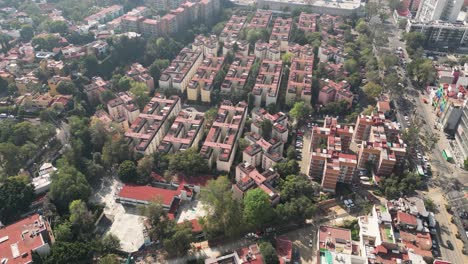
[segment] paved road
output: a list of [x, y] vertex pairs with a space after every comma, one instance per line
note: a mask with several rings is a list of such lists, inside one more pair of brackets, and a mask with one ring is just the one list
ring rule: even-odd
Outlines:
[[[442, 258], [450, 261], [453, 263], [468, 263], [468, 257], [462, 254], [463, 245], [456, 237], [457, 230], [456, 226], [450, 223], [451, 216], [446, 211], [444, 206], [447, 202], [442, 194], [447, 192], [448, 183], [455, 178], [464, 184], [468, 181], [468, 174], [456, 166], [445, 161], [442, 155], [442, 150], [448, 148], [449, 144], [442, 132], [434, 129], [436, 123], [435, 116], [428, 105], [424, 104], [422, 99], [424, 95], [414, 88], [404, 70], [400, 70], [403, 79], [406, 79], [408, 84], [405, 90], [407, 94], [399, 97], [395, 100], [398, 111], [397, 118], [404, 128], [408, 127], [407, 121], [404, 120], [404, 115], [408, 115], [411, 121], [410, 125], [414, 125], [415, 119], [420, 126], [420, 130], [422, 135], [429, 135], [438, 134], [439, 140], [431, 153], [425, 154], [430, 157], [433, 173], [436, 178], [434, 182], [441, 187], [437, 191], [431, 190], [427, 196], [434, 200], [435, 204], [440, 206], [440, 210], [436, 210], [436, 220], [438, 221], [441, 231], [439, 234], [439, 241]], [[398, 30], [395, 24], [389, 38], [390, 48], [394, 50], [399, 47], [404, 47], [404, 43], [400, 42]], [[454, 250], [448, 249], [446, 243], [447, 239], [451, 241], [455, 248]], [[404, 57], [409, 58], [406, 52]]]

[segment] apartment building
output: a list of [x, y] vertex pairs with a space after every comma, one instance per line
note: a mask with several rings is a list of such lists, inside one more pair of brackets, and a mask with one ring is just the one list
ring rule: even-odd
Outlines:
[[145, 107], [132, 124], [125, 134], [125, 135], [129, 140], [131, 146], [134, 147], [135, 151], [147, 155], [153, 154], [171, 127], [168, 120], [178, 115], [181, 109], [181, 99], [177, 96], [173, 96], [166, 98], [158, 94], [156, 94]]
[[104, 24], [124, 14], [124, 11], [123, 6], [119, 5], [113, 5], [108, 7], [101, 10], [100, 11], [85, 18], [84, 21], [86, 21], [88, 25]]
[[255, 43], [254, 56], [260, 59], [265, 59], [273, 61], [279, 61], [281, 58], [281, 53], [279, 44], [277, 42], [271, 43], [273, 44], [262, 42], [264, 41], [260, 40]]
[[133, 95], [129, 92], [120, 92], [115, 99], [110, 100], [107, 104], [109, 114], [115, 122], [121, 125], [123, 129], [123, 131], [127, 131], [129, 128], [129, 124], [131, 124], [136, 120], [140, 113], [140, 111], [138, 107], [133, 100]]
[[289, 43], [287, 52], [291, 53], [293, 56], [293, 58], [296, 58], [308, 60], [314, 60], [314, 48], [312, 45], [308, 44], [304, 45], [300, 45], [295, 43]]
[[356, 129], [355, 138], [362, 138], [361, 142], [359, 146], [358, 155], [358, 167], [367, 169], [371, 165], [373, 170], [371, 173], [377, 177], [390, 176], [394, 171], [396, 167], [402, 166], [405, 160], [406, 152], [406, 146], [401, 138], [397, 125], [385, 119], [382, 113], [380, 116], [369, 117], [359, 116], [356, 125]]
[[205, 260], [205, 264], [215, 264], [224, 263], [241, 264], [245, 263], [256, 264], [260, 264], [264, 263], [264, 259], [257, 244], [253, 244], [248, 246], [235, 250], [231, 253], [222, 256], [216, 257], [210, 257]]
[[45, 257], [50, 251], [50, 247], [55, 241], [51, 227], [48, 221], [42, 216], [38, 214], [35, 214], [25, 217], [18, 221], [5, 226], [2, 223], [0, 230], [0, 255], [2, 263], [18, 264], [33, 263], [33, 253], [38, 253], [41, 257]]
[[[249, 42], [246, 40], [228, 39], [225, 43], [224, 41], [223, 50], [223, 56], [225, 56], [230, 52], [236, 56], [249, 56]], [[234, 51], [236, 47], [237, 51]]]
[[279, 87], [281, 83], [282, 73], [283, 69], [282, 65], [282, 61], [263, 60], [259, 70], [254, 87], [252, 93], [254, 96], [254, 104], [257, 108], [263, 104], [267, 106], [272, 103], [276, 103], [278, 96]]
[[409, 32], [421, 32], [425, 37], [424, 48], [448, 52], [466, 52], [468, 49], [468, 24], [465, 22], [458, 22], [450, 23], [442, 21], [436, 21], [420, 22], [413, 20], [408, 20], [406, 31]]
[[238, 140], [242, 134], [247, 116], [247, 104], [244, 102], [240, 102], [235, 106], [229, 101], [223, 101], [219, 107], [217, 116], [212, 126], [209, 131], [205, 141], [200, 152], [203, 158], [205, 158], [208, 162], [209, 167], [212, 168], [215, 164], [218, 171], [230, 171], [237, 150]]
[[284, 147], [284, 143], [281, 139], [277, 138], [271, 138], [268, 140], [263, 139], [259, 133], [251, 132], [244, 137], [250, 144], [243, 152], [243, 161], [248, 163], [255, 167], [260, 167], [265, 170], [273, 167], [280, 162], [284, 161], [283, 155]]
[[109, 48], [109, 44], [105, 41], [101, 40], [97, 40], [97, 41], [92, 42], [87, 45], [87, 54], [92, 54], [96, 56], [101, 56], [107, 54]]
[[223, 43], [230, 42], [230, 40], [237, 40], [239, 35], [241, 31], [246, 25], [247, 18], [246, 16], [242, 16], [233, 15], [230, 19], [226, 24], [224, 28], [220, 34], [220, 41], [225, 42]]
[[198, 51], [193, 51], [187, 48], [183, 48], [180, 52], [176, 58], [172, 62], [167, 69], [165, 69], [161, 75], [159, 82], [159, 87], [162, 89], [174, 89], [178, 90], [184, 94], [190, 81], [196, 72], [203, 61], [203, 56], [202, 52]]
[[289, 76], [286, 94], [286, 104], [291, 105], [298, 100], [303, 100], [307, 105], [311, 105], [312, 93], [312, 84], [313, 62], [313, 54], [310, 59], [304, 58], [299, 57], [301, 56], [296, 56], [292, 59], [291, 63]]
[[309, 176], [320, 182], [324, 190], [330, 192], [334, 192], [336, 187], [336, 182], [350, 183], [354, 176], [357, 164], [357, 160], [356, 155], [347, 153], [349, 152], [354, 131], [353, 127], [343, 126], [339, 124], [336, 118], [332, 118], [327, 116], [324, 121], [323, 127], [316, 126], [312, 128], [311, 143], [310, 147], [311, 155], [308, 170]]
[[354, 94], [350, 90], [351, 87], [349, 83], [345, 81], [342, 81], [338, 83], [328, 79], [322, 79], [320, 82], [321, 90], [320, 88], [318, 99], [319, 104], [324, 106], [331, 102], [335, 102], [346, 101], [349, 109], [352, 105], [354, 97]]
[[199, 36], [196, 36], [193, 43], [192, 44], [192, 51], [202, 51], [204, 56], [204, 57], [213, 56], [211, 57], [216, 57], [218, 53], [219, 45], [218, 39], [216, 35], [211, 35], [207, 37], [202, 35], [197, 35]]
[[197, 148], [202, 138], [205, 124], [204, 115], [203, 113], [194, 111], [189, 112], [184, 110], [181, 110], [166, 135], [164, 137], [161, 143], [158, 148], [158, 152], [163, 153], [174, 153], [180, 151], [184, 151], [192, 147]]
[[346, 56], [343, 51], [341, 47], [334, 47], [325, 43], [321, 43], [323, 44], [319, 47], [318, 53], [319, 61], [325, 63], [332, 61], [332, 62], [337, 63], [344, 63]]
[[269, 43], [271, 44], [278, 43], [279, 46], [281, 51], [286, 51], [288, 46], [290, 34], [292, 27], [292, 18], [286, 19], [284, 19], [280, 17], [278, 17], [275, 21], [270, 37]]
[[231, 64], [229, 69], [221, 86], [221, 91], [232, 92], [245, 89], [244, 88], [247, 80], [250, 74], [250, 71], [255, 59], [253, 56], [236, 56]]
[[329, 1], [316, 1], [312, 2], [300, 0], [291, 0], [287, 1], [281, 0], [258, 0], [257, 3], [257, 7], [262, 9], [266, 9], [273, 10], [280, 12], [284, 12], [284, 10], [306, 9], [311, 8], [315, 12], [321, 14], [328, 14], [340, 16], [351, 16], [355, 15], [360, 16], [364, 15], [364, 3], [358, 0], [352, 0], [338, 3]]
[[193, 101], [198, 101], [201, 96], [201, 102], [207, 103], [211, 103], [211, 93], [214, 87], [214, 81], [217, 74], [222, 68], [224, 64], [224, 57], [206, 57], [192, 78], [187, 87], [187, 96], [188, 100]]
[[464, 0], [421, 0], [415, 19], [421, 22], [427, 22], [439, 20], [452, 22], [456, 21], [464, 3]]
[[258, 134], [262, 134], [261, 127], [261, 123], [265, 120], [269, 120], [273, 125], [272, 138], [277, 138], [286, 143], [288, 138], [288, 117], [284, 112], [280, 112], [273, 114], [268, 113], [268, 111], [263, 108], [257, 108], [252, 109], [252, 116], [251, 131]]
[[244, 196], [247, 191], [252, 189], [259, 188], [267, 194], [273, 206], [280, 202], [280, 195], [278, 191], [274, 188], [279, 180], [279, 175], [276, 171], [271, 168], [266, 170], [262, 173], [259, 173], [255, 167], [247, 163], [240, 163], [236, 168], [236, 184], [233, 185], [232, 188], [234, 198], [242, 200]]
[[89, 102], [95, 104], [99, 102], [102, 102], [101, 95], [102, 93], [110, 88], [110, 83], [106, 81], [101, 77], [100, 76], [96, 76], [91, 79], [91, 83], [84, 86], [84, 91], [87, 96]]
[[250, 22], [248, 26], [250, 28], [262, 29], [266, 29], [268, 26], [272, 18], [272, 12], [267, 10], [257, 10]]
[[149, 89], [150, 92], [155, 90], [154, 84], [154, 80], [152, 76], [150, 74], [147, 68], [143, 67], [141, 64], [137, 63], [133, 63], [130, 67], [130, 69], [126, 72], [126, 76], [132, 79], [136, 82], [142, 83], [146, 85]]
[[297, 28], [303, 31], [307, 34], [308, 33], [312, 33], [317, 31], [317, 22], [319, 15], [317, 14], [307, 14], [309, 13], [302, 12], [299, 17], [299, 22], [298, 20]]

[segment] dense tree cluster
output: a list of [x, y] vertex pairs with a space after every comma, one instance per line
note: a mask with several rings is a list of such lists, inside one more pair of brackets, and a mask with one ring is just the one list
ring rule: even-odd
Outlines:
[[408, 195], [412, 194], [417, 190], [422, 188], [423, 183], [421, 178], [417, 172], [404, 171], [403, 173], [399, 174], [393, 174], [389, 177], [385, 177], [381, 179], [379, 183], [379, 187], [384, 195], [388, 199], [396, 199], [404, 195]]

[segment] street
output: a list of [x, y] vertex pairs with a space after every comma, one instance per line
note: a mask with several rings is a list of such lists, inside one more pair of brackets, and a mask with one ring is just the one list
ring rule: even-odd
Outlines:
[[[397, 120], [402, 124], [402, 130], [411, 126], [418, 125], [420, 131], [420, 135], [427, 135], [434, 138], [434, 135], [439, 138], [433, 150], [426, 154], [420, 149], [421, 143], [420, 141], [417, 147], [424, 155], [428, 155], [432, 166], [433, 178], [428, 182], [441, 188], [430, 189], [426, 196], [434, 201], [438, 208], [435, 213], [436, 220], [439, 224], [438, 241], [442, 258], [453, 263], [468, 263], [468, 257], [461, 252], [464, 246], [462, 241], [456, 238], [456, 234], [459, 232], [465, 233], [463, 230], [457, 230], [457, 226], [449, 222], [452, 216], [445, 210], [446, 198], [442, 195], [450, 191], [449, 186], [455, 186], [454, 182], [458, 181], [464, 185], [468, 182], [468, 173], [457, 166], [446, 161], [442, 155], [442, 150], [449, 149], [449, 143], [442, 131], [433, 129], [437, 123], [436, 117], [431, 108], [430, 105], [423, 103], [424, 92], [421, 93], [414, 88], [409, 77], [406, 74], [405, 69], [399, 68], [400, 75], [407, 83], [404, 96], [400, 96], [394, 100], [396, 109], [400, 110], [396, 114]], [[405, 44], [399, 40], [400, 31], [392, 21], [393, 29], [389, 35], [389, 44], [391, 50], [396, 50], [400, 47], [405, 47]], [[449, 249], [446, 241], [451, 241], [454, 247], [454, 251]], [[403, 50], [406, 58], [409, 64], [409, 57], [404, 48]]]

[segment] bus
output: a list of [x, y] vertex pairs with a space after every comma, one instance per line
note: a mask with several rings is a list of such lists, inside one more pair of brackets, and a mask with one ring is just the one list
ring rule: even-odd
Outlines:
[[442, 152], [442, 154], [445, 160], [449, 161], [449, 162], [453, 161], [453, 157], [450, 151], [446, 149], [445, 148]]

